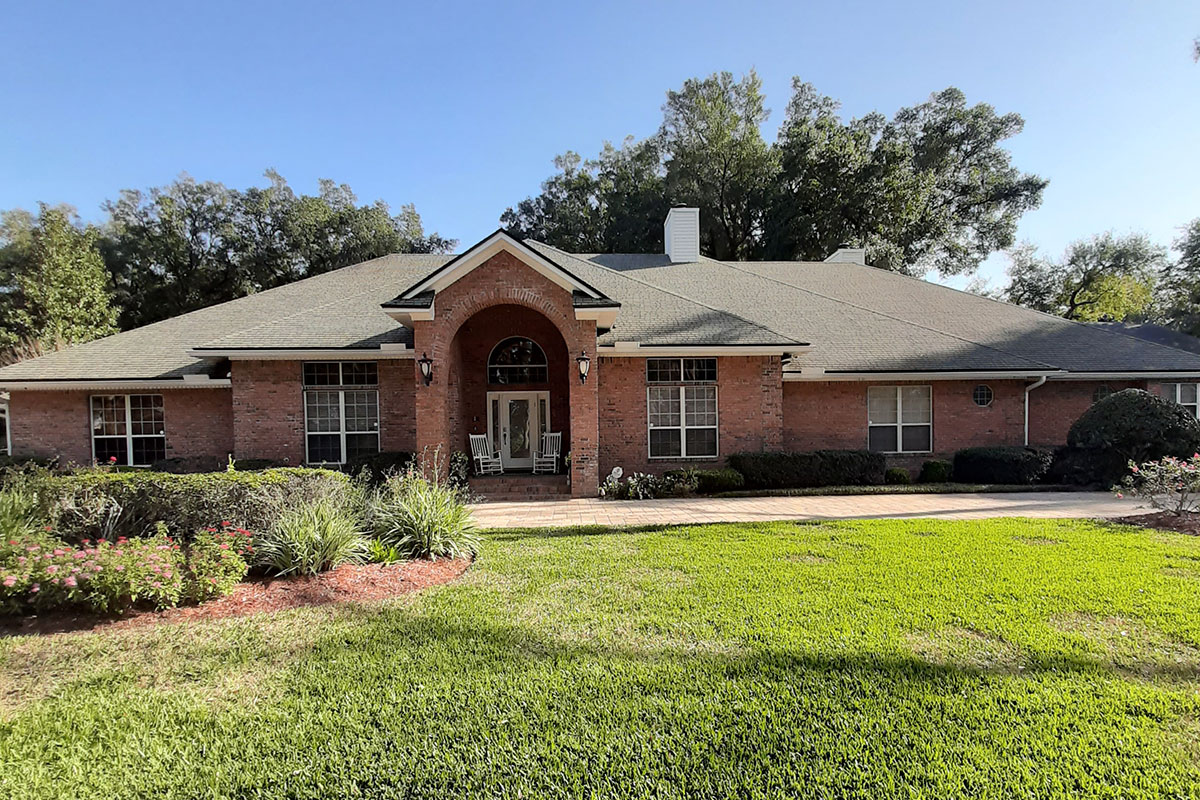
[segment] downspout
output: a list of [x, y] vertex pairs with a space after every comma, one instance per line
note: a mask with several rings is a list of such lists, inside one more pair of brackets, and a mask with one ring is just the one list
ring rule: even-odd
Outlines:
[[1048, 377], [1043, 375], [1033, 383], [1026, 386], [1024, 390], [1024, 445], [1029, 447], [1029, 405], [1030, 401], [1029, 396], [1031, 392], [1046, 383]]

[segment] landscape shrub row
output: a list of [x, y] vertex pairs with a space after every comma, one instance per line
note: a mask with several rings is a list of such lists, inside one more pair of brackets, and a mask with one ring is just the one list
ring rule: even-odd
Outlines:
[[886, 463], [883, 454], [861, 450], [819, 450], [799, 453], [739, 453], [728, 457], [729, 465], [743, 476], [746, 489], [781, 489], [844, 485], [878, 485], [884, 482]]

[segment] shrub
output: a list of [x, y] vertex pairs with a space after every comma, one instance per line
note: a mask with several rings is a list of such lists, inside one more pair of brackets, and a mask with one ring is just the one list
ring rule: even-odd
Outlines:
[[[1129, 474], [1125, 477], [1122, 486], [1126, 492], [1145, 501], [1154, 508], [1171, 513], [1177, 516], [1186, 513], [1194, 513], [1200, 510], [1200, 454], [1193, 454], [1190, 459], [1181, 459], [1171, 456], [1138, 464], [1132, 461], [1128, 463]], [[1118, 490], [1119, 497], [1124, 495]]]
[[158, 523], [164, 523], [171, 531], [189, 533], [205, 528], [214, 520], [225, 520], [252, 530], [267, 530], [287, 507], [314, 499], [341, 496], [351, 490], [349, 477], [339, 472], [316, 469], [284, 468], [256, 472], [228, 471], [199, 474], [174, 474], [142, 471], [121, 473], [98, 468], [60, 476], [45, 476], [31, 483], [57, 532], [69, 541], [141, 536], [153, 531]]
[[413, 470], [404, 475], [391, 478], [373, 494], [368, 504], [367, 521], [371, 532], [378, 541], [410, 557], [434, 558], [443, 557], [455, 558], [474, 556], [480, 547], [473, 520], [460, 491], [435, 479], [430, 480]]
[[386, 545], [376, 539], [371, 539], [369, 543], [369, 554], [368, 558], [371, 563], [385, 564], [391, 564], [405, 559], [405, 557], [398, 548], [392, 545]]
[[1083, 451], [1085, 455], [1073, 456], [1082, 463], [1093, 462], [1087, 482], [1112, 482], [1120, 479], [1129, 461], [1139, 462], [1156, 461], [1168, 456], [1187, 458], [1200, 449], [1200, 422], [1181, 406], [1173, 402], [1141, 390], [1127, 389], [1109, 396], [1092, 405], [1070, 428], [1067, 443], [1072, 448]]
[[42, 521], [41, 509], [37, 496], [24, 488], [14, 487], [0, 492], [0, 537], [5, 540], [24, 539], [34, 532]]
[[1115, 452], [1102, 450], [1087, 450], [1080, 448], [1060, 447], [1055, 449], [1052, 464], [1044, 480], [1051, 483], [1081, 486], [1095, 486], [1105, 488], [1120, 480], [1126, 471], [1128, 462]]
[[1053, 451], [1040, 448], [1016, 446], [969, 447], [956, 453], [953, 459], [953, 479], [958, 482], [984, 484], [1034, 484], [1047, 474], [1054, 457]]
[[378, 485], [390, 476], [404, 472], [414, 462], [414, 455], [410, 452], [380, 452], [359, 456], [352, 459], [347, 463], [346, 471], [353, 475], [364, 475], [371, 485]]
[[210, 527], [196, 534], [187, 549], [187, 575], [186, 598], [192, 602], [199, 602], [228, 594], [247, 574], [249, 566], [246, 558], [251, 558], [254, 551], [251, 534], [246, 529], [232, 526], [230, 522], [223, 522], [221, 527]]
[[273, 459], [257, 458], [231, 460], [228, 465], [228, 470], [243, 472], [261, 471], [278, 468], [286, 468], [289, 464]]
[[696, 472], [698, 494], [714, 494], [742, 489], [745, 485], [745, 480], [741, 473], [731, 468], [709, 470], [700, 470]]
[[186, 576], [183, 566], [184, 560], [179, 544], [163, 534], [134, 540], [119, 539], [115, 542], [87, 542], [77, 549], [44, 532], [18, 540], [3, 540], [0, 544], [0, 608], [8, 612], [32, 609], [47, 609], [78, 605], [98, 611], [113, 611], [143, 602], [161, 608], [176, 605], [184, 595]]
[[357, 520], [340, 504], [329, 498], [304, 501], [284, 511], [266, 531], [254, 537], [255, 562], [282, 576], [298, 574], [314, 575], [345, 563], [361, 563], [368, 555], [368, 542]]
[[743, 453], [730, 456], [729, 465], [743, 476], [746, 488], [757, 489], [776, 489], [844, 485], [876, 485], [884, 482], [885, 460], [883, 454], [856, 450], [821, 450], [802, 453]]
[[907, 485], [912, 483], [909, 472], [905, 469], [897, 467], [891, 467], [886, 470], [885, 475], [885, 483], [892, 485]]
[[952, 465], [950, 461], [939, 459], [931, 459], [923, 462], [919, 475], [918, 481], [921, 483], [945, 483], [950, 481], [952, 476]]
[[176, 474], [186, 474], [219, 471], [223, 465], [221, 459], [216, 456], [190, 456], [164, 459], [156, 462], [152, 465], [152, 470]]
[[666, 496], [674, 496], [679, 497], [686, 496], [696, 493], [699, 487], [699, 470], [692, 468], [672, 470], [664, 472], [661, 478], [661, 493]]

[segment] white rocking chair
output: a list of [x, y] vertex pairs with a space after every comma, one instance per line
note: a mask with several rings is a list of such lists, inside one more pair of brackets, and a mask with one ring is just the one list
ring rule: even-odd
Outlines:
[[561, 432], [543, 433], [540, 448], [535, 452], [533, 474], [546, 473], [556, 473], [558, 469], [558, 461], [561, 451]]
[[504, 470], [499, 451], [492, 448], [487, 436], [479, 434], [469, 434], [469, 440], [473, 456], [476, 463], [476, 475], [494, 475], [503, 474]]

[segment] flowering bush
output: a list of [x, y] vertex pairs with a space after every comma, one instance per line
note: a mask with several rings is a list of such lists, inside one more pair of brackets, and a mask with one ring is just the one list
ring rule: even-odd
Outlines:
[[[600, 495], [605, 498], [625, 500], [637, 500], [652, 499], [664, 493], [668, 486], [663, 479], [655, 475], [637, 472], [632, 473], [622, 484], [623, 470], [619, 467], [615, 467], [610, 474], [600, 486]], [[670, 485], [675, 485], [673, 480]]]
[[187, 555], [187, 565], [188, 581], [186, 594], [189, 601], [199, 602], [228, 594], [248, 573], [248, 561], [254, 552], [251, 533], [243, 528], [233, 526], [229, 521], [223, 521], [220, 527], [210, 527], [196, 534], [188, 548]]
[[1170, 456], [1154, 461], [1149, 461], [1139, 464], [1129, 461], [1129, 469], [1131, 474], [1127, 475], [1117, 493], [1118, 497], [1123, 497], [1125, 492], [1146, 502], [1154, 508], [1175, 514], [1192, 513], [1200, 511], [1200, 453], [1196, 453], [1189, 459], [1182, 459]]

